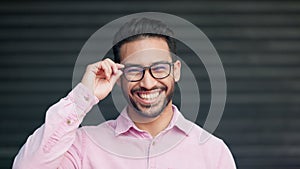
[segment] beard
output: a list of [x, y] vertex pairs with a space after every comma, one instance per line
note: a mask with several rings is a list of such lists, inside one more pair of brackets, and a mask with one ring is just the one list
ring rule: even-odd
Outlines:
[[[133, 96], [133, 94], [134, 92], [139, 91], [149, 91], [157, 89], [159, 89], [161, 90], [160, 95], [162, 95], [164, 91], [165, 94], [166, 92], [165, 96], [158, 96], [160, 97], [158, 102], [154, 104], [146, 105], [134, 100], [132, 96], [131, 98], [129, 95], [125, 95], [128, 97], [124, 97], [126, 98], [129, 105], [130, 106], [134, 109], [136, 113], [143, 117], [150, 118], [154, 118], [159, 116], [164, 110], [168, 104], [169, 104], [173, 97], [174, 91], [174, 82], [173, 85], [171, 85], [169, 92], [168, 89], [166, 86], [160, 87], [155, 87], [149, 90], [150, 89], [140, 88], [135, 88], [130, 91]], [[125, 94], [124, 91], [122, 92]]]

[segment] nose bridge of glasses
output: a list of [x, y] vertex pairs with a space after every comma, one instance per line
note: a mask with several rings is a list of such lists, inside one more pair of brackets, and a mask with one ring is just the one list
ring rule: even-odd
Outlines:
[[148, 66], [147, 68], [144, 68], [143, 75], [140, 80], [140, 85], [143, 87], [150, 89], [157, 84], [157, 80], [156, 79], [151, 72], [151, 70]]
[[153, 79], [155, 79], [155, 78], [152, 72], [151, 67], [152, 66], [148, 66], [146, 67], [142, 67], [144, 68], [143, 71], [143, 79], [141, 80], [145, 79], [145, 75], [147, 79], [148, 75], [149, 76]]

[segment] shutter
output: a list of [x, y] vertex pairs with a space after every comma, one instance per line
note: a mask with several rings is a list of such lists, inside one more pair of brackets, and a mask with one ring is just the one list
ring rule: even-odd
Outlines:
[[[89, 36], [106, 23], [125, 15], [137, 12], [154, 11], [159, 11], [173, 14], [186, 19], [198, 26], [210, 39], [217, 50], [223, 63], [226, 75], [228, 89], [226, 107], [220, 124], [214, 134], [223, 139], [229, 146], [236, 160], [237, 166], [244, 169], [283, 169], [296, 168], [300, 166], [300, 137], [299, 133], [300, 127], [300, 72], [300, 3], [296, 1], [256, 1], [252, 0], [244, 1], [178, 1], [174, 2], [162, 1], [135, 1], [129, 3], [125, 1], [110, 2], [92, 1], [4, 1], [0, 2], [0, 110], [1, 114], [0, 123], [1, 128], [0, 137], [0, 168], [9, 168], [12, 164], [14, 157], [29, 135], [43, 123], [46, 109], [66, 95], [71, 90], [73, 67], [80, 50]], [[210, 90], [209, 79], [200, 61], [196, 62], [192, 59], [185, 60], [197, 77], [201, 98], [200, 112], [197, 119], [197, 124], [203, 125], [209, 108]], [[111, 110], [112, 104], [107, 100], [100, 104], [105, 112]], [[179, 55], [188, 55], [183, 45], [179, 45]], [[175, 102], [180, 104], [179, 98], [176, 94]], [[114, 114], [106, 118], [113, 118], [118, 114]]]

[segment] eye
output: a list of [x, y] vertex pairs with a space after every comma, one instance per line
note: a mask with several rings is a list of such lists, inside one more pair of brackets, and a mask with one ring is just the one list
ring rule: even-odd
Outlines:
[[157, 65], [153, 65], [151, 69], [152, 69], [152, 71], [160, 72], [161, 71], [165, 71], [169, 69], [169, 65], [167, 64], [155, 64]]
[[124, 69], [124, 73], [138, 73], [143, 72], [143, 69], [139, 67], [128, 67]]

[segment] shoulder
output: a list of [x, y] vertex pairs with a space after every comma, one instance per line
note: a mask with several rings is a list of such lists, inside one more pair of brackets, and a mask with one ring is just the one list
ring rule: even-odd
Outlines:
[[189, 141], [194, 143], [192, 147], [194, 155], [198, 157], [204, 157], [209, 166], [216, 166], [213, 168], [232, 168], [232, 169], [236, 168], [235, 165], [234, 159], [229, 149], [222, 139], [221, 139], [206, 131], [206, 130], [199, 126], [195, 124], [193, 124], [193, 128], [192, 128], [188, 137]]
[[227, 146], [222, 139], [221, 139], [210, 133], [201, 127], [196, 124], [193, 124], [193, 126], [189, 134], [189, 137], [198, 145], [196, 146], [202, 149], [207, 149], [207, 150], [221, 153], [225, 147], [226, 149], [227, 147]]
[[223, 140], [215, 136], [196, 124], [194, 124], [190, 134], [194, 141], [197, 142], [197, 146], [199, 151], [205, 152], [211, 159], [217, 159], [217, 163], [223, 165], [234, 166], [234, 160], [230, 150]]

